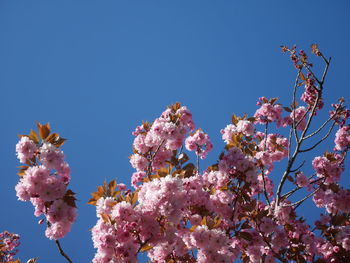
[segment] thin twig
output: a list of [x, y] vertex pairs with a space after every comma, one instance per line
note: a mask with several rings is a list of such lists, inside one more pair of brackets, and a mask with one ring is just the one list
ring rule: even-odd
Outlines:
[[304, 120], [306, 116], [310, 111], [309, 107], [303, 115], [301, 119], [300, 117], [300, 120], [296, 123], [296, 127], [298, 127], [300, 123]]
[[292, 170], [289, 171], [292, 173], [298, 171], [305, 163], [305, 159], [298, 167]]
[[292, 127], [291, 127], [289, 132], [289, 136], [288, 141], [289, 141], [288, 146], [288, 161], [290, 160], [291, 156], [290, 157], [291, 153], [292, 139]]
[[299, 150], [300, 153], [309, 151], [315, 148], [316, 147], [322, 142], [327, 139], [330, 134], [332, 131], [334, 127], [336, 122], [334, 121], [327, 134], [320, 140], [311, 147], [307, 148], [308, 149]]
[[[263, 166], [261, 170], [262, 172], [263, 185], [264, 191], [264, 195], [266, 200], [269, 205], [270, 205], [270, 203], [267, 192], [266, 188], [265, 173], [264, 168]], [[268, 126], [268, 122], [266, 122], [265, 129], [265, 136], [264, 147], [264, 151], [266, 151], [267, 145], [267, 134]]]
[[55, 242], [58, 248], [60, 253], [69, 263], [73, 263], [72, 261], [68, 256], [63, 250], [59, 241], [60, 240], [55, 240]]
[[[276, 206], [278, 206], [280, 202], [282, 189], [285, 182], [292, 168], [297, 156], [300, 152], [299, 150], [302, 143], [304, 139], [305, 135], [309, 128], [315, 113], [318, 104], [320, 99], [320, 90], [316, 88], [317, 92], [316, 99], [313, 106], [307, 122], [305, 127], [300, 137], [300, 140], [297, 141], [296, 144], [294, 152], [290, 160], [288, 160], [287, 168], [286, 169], [277, 188], [276, 197]], [[299, 71], [298, 74], [299, 76]]]
[[321, 79], [321, 82], [322, 86], [325, 80], [325, 78], [327, 74], [329, 66], [331, 60], [331, 56], [327, 62], [327, 60], [322, 54], [322, 57], [324, 60], [326, 64], [326, 66]]
[[313, 195], [318, 191], [321, 189], [319, 188], [318, 188], [311, 193], [306, 196], [302, 199], [294, 203], [285, 205], [283, 206], [286, 207], [295, 206], [294, 209], [295, 209], [300, 205], [306, 200]]
[[[307, 63], [303, 63], [303, 65], [312, 76], [317, 82], [317, 83], [321, 85], [323, 84], [315, 75], [308, 64]], [[318, 91], [320, 91], [321, 87], [320, 88], [319, 90], [317, 87], [314, 88]]]
[[293, 131], [295, 138], [296, 142], [300, 141], [299, 140], [296, 128], [295, 116], [296, 102], [296, 89], [298, 85], [299, 76], [300, 76], [302, 69], [302, 68], [298, 70], [298, 72], [293, 89], [293, 100], [292, 104], [293, 108], [293, 116], [292, 125]]
[[[297, 187], [292, 190], [291, 190], [283, 195], [282, 195], [281, 199], [285, 199], [290, 197], [292, 194], [301, 189], [305, 187], [303, 187], [297, 186]], [[316, 179], [310, 182], [310, 184], [313, 184], [323, 179], [324, 178], [319, 178], [317, 179]], [[315, 174], [313, 175], [308, 178], [309, 180], [315, 176], [317, 174]]]
[[338, 111], [341, 107], [343, 103], [340, 103], [338, 107], [336, 109], [334, 113], [315, 131], [307, 136], [306, 136], [302, 139], [305, 140], [316, 135], [317, 134], [334, 118], [338, 113]]
[[199, 166], [200, 161], [199, 160], [199, 154], [197, 154], [196, 167], [197, 165], [196, 169], [197, 167], [197, 173], [199, 174], [200, 173], [199, 170], [200, 169]]

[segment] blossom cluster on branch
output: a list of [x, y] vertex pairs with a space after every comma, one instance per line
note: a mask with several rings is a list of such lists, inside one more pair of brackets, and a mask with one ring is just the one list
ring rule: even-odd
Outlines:
[[[92, 263], [127, 263], [138, 262], [138, 255], [143, 253], [154, 263], [196, 262], [201, 263], [228, 263], [240, 260], [245, 263], [305, 262], [322, 263], [335, 263], [350, 262], [350, 191], [339, 184], [344, 168], [344, 164], [350, 144], [350, 127], [347, 123], [350, 112], [344, 105], [344, 98], [332, 105], [327, 118], [315, 128], [315, 119], [324, 107], [324, 85], [331, 59], [325, 57], [316, 44], [312, 44], [312, 53], [324, 62], [324, 70], [320, 75], [316, 73], [305, 51], [283, 46], [281, 51], [288, 53], [297, 71], [290, 105], [284, 106], [275, 98], [260, 97], [257, 103], [258, 108], [253, 116], [232, 116], [231, 121], [221, 132], [225, 147], [215, 163], [205, 168], [200, 168], [200, 160], [205, 159], [213, 147], [210, 137], [201, 129], [196, 128], [190, 111], [179, 103], [171, 104], [154, 122], [144, 122], [135, 129], [133, 147], [130, 163], [135, 170], [131, 177], [132, 190], [114, 180], [99, 186], [88, 203], [96, 207], [97, 223], [91, 228], [93, 245], [97, 250]], [[51, 239], [63, 238], [76, 218], [76, 211], [74, 193], [67, 189], [70, 178], [70, 171], [60, 147], [64, 141], [57, 133], [50, 134], [50, 126], [38, 124], [40, 139], [35, 131], [21, 138], [16, 147], [18, 158], [23, 164], [19, 173], [21, 177], [16, 189], [18, 198], [23, 201], [31, 201], [35, 207], [35, 216], [45, 215], [48, 227], [45, 234]], [[320, 209], [319, 218], [314, 222], [307, 221], [300, 214], [297, 208], [309, 199]], [[310, 159], [311, 152], [334, 134], [334, 148]], [[57, 242], [61, 254], [71, 263], [72, 262]], [[275, 168], [278, 163], [286, 166], [279, 177], [280, 169]], [[195, 153], [196, 157], [192, 162], [187, 151]]]
[[[196, 129], [189, 110], [178, 103], [170, 106], [152, 123], [146, 122], [136, 128], [134, 135], [133, 153], [130, 157], [130, 164], [137, 170], [132, 176], [133, 190], [126, 190], [123, 184], [118, 185], [115, 180], [98, 188], [97, 192], [93, 193], [89, 203], [95, 205], [98, 220], [92, 231], [92, 240], [97, 251], [93, 263], [122, 262], [137, 262], [137, 253], [146, 253], [151, 262], [161, 263], [186, 262], [232, 262], [239, 258], [245, 262], [259, 263], [286, 262], [350, 262], [350, 191], [341, 187], [339, 181], [344, 169], [344, 162], [350, 143], [349, 126], [344, 125], [349, 115], [342, 99], [330, 112], [329, 119], [313, 132], [309, 131], [314, 118], [323, 107], [323, 85], [330, 61], [313, 45], [312, 50], [315, 55], [323, 58], [326, 70], [320, 79], [315, 75], [304, 51], [297, 53], [296, 48], [283, 47], [283, 51], [289, 53], [298, 71], [291, 106], [283, 107], [276, 98], [261, 97], [257, 103], [259, 107], [252, 117], [232, 115], [232, 122], [220, 131], [226, 144], [225, 149], [219, 157], [219, 161], [200, 172], [198, 156], [196, 162], [190, 162], [190, 157], [182, 150], [194, 151], [202, 160], [213, 147], [209, 137], [200, 129]], [[296, 161], [302, 154], [315, 148], [329, 136], [334, 127], [338, 127], [334, 151], [315, 157], [310, 164], [314, 170], [314, 174], [306, 176], [302, 170], [304, 163], [297, 165]], [[313, 226], [297, 213], [297, 208], [311, 196], [317, 207], [325, 209]], [[276, 179], [275, 164], [286, 159], [287, 167], [280, 179]], [[271, 125], [279, 129], [289, 128], [289, 136], [282, 136], [283, 132], [269, 133]], [[292, 203], [294, 193], [304, 189], [305, 197]], [[328, 132], [316, 142], [310, 140], [311, 147], [304, 142], [320, 135], [329, 126]], [[299, 100], [295, 97], [301, 86], [305, 88]], [[305, 104], [298, 107], [298, 101]]]
[[20, 177], [19, 183], [15, 187], [18, 199], [22, 201], [29, 201], [34, 205], [35, 209], [34, 215], [38, 217], [43, 214], [46, 217], [38, 222], [42, 224], [46, 218], [47, 228], [45, 234], [48, 238], [56, 240], [64, 237], [70, 230], [76, 218], [76, 209], [74, 193], [67, 188], [70, 181], [70, 170], [69, 166], [64, 160], [64, 153], [60, 148], [63, 144], [65, 140], [56, 133], [51, 133], [50, 124], [43, 125], [38, 122], [38, 133], [32, 130], [29, 135], [21, 135], [20, 140], [16, 146], [17, 157], [23, 165], [21, 166], [18, 174]]
[[17, 248], [20, 244], [20, 240], [19, 242], [20, 236], [17, 234], [11, 233], [7, 231], [4, 231], [0, 233], [0, 262], [8, 262], [8, 263], [12, 262], [14, 263], [19, 262], [18, 260], [14, 261], [14, 256], [18, 253], [18, 249]]

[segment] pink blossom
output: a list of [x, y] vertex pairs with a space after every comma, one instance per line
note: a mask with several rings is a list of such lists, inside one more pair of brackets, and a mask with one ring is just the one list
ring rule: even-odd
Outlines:
[[45, 166], [50, 169], [52, 169], [59, 170], [64, 161], [64, 155], [62, 151], [51, 144], [49, 143], [44, 143], [42, 147], [40, 149], [40, 160], [44, 166]]
[[280, 125], [282, 120], [281, 114], [283, 109], [282, 109], [281, 105], [277, 104], [273, 105], [270, 103], [263, 103], [259, 109], [255, 112], [254, 116], [256, 119], [256, 123], [263, 124], [265, 124], [269, 122], [277, 122], [278, 125]]
[[191, 151], [195, 151], [196, 154], [202, 159], [206, 158], [208, 152], [212, 150], [212, 144], [208, 135], [202, 131], [201, 130], [197, 130], [194, 134], [189, 136], [185, 141], [185, 145], [187, 150]]
[[340, 128], [339, 129], [336, 133], [335, 138], [335, 149], [339, 151], [341, 151], [347, 149], [350, 145], [350, 126], [344, 126]]
[[299, 187], [307, 187], [309, 184], [309, 179], [302, 173], [304, 172], [299, 172], [296, 176], [296, 182]]
[[16, 145], [16, 148], [17, 156], [21, 163], [25, 163], [26, 161], [27, 160], [33, 158], [38, 149], [35, 143], [26, 136], [22, 136], [20, 140]]
[[253, 123], [247, 120], [239, 120], [237, 124], [237, 130], [238, 132], [242, 132], [245, 136], [252, 136], [254, 134], [254, 130], [255, 128]]
[[139, 171], [146, 170], [147, 166], [148, 166], [148, 162], [146, 158], [138, 154], [133, 154], [130, 159], [130, 162], [133, 167]]
[[131, 181], [132, 186], [137, 189], [141, 186], [138, 185], [138, 183], [142, 182], [143, 178], [147, 177], [146, 176], [146, 174], [147, 173], [139, 171], [141, 172], [137, 172], [133, 173]]
[[231, 140], [233, 135], [237, 132], [238, 132], [237, 128], [234, 124], [231, 124], [227, 125], [225, 129], [223, 129], [220, 131], [222, 135], [222, 139], [228, 144]]

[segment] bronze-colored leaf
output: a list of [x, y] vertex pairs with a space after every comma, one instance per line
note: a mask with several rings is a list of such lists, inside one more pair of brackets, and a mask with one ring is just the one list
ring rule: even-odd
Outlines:
[[110, 218], [107, 214], [103, 213], [100, 214], [100, 215], [104, 222], [107, 223], [111, 224], [112, 222]]
[[99, 192], [102, 196], [105, 192], [105, 187], [101, 186], [97, 186], [99, 187], [97, 188], [98, 190], [98, 194]]
[[37, 133], [35, 131], [31, 130], [31, 131], [28, 137], [30, 138], [28, 139], [30, 139], [36, 144], [38, 144], [39, 140]]
[[196, 168], [194, 164], [192, 163], [187, 164], [183, 169], [184, 170], [185, 170], [184, 178], [185, 176], [186, 178], [189, 177], [193, 176], [195, 174]]
[[145, 252], [153, 248], [154, 247], [148, 244], [144, 244], [140, 249], [140, 252]]
[[75, 203], [76, 199], [75, 197], [75, 193], [69, 189], [68, 189], [64, 197], [63, 196], [63, 201], [68, 205], [72, 207], [75, 207], [76, 209], [76, 205]]
[[138, 191], [135, 191], [133, 194], [133, 196], [131, 202], [132, 205], [135, 205], [138, 200]]
[[279, 99], [277, 98], [273, 98], [271, 99], [270, 100], [270, 104], [272, 104], [272, 105]]
[[87, 203], [88, 204], [96, 206], [97, 201], [95, 199], [91, 198]]
[[216, 227], [220, 226], [221, 222], [222, 221], [220, 217], [215, 217], [214, 219], [214, 223], [213, 228], [218, 228]]
[[54, 143], [55, 146], [60, 147], [64, 144], [67, 139], [61, 138], [61, 137], [55, 142], [57, 143]]
[[195, 225], [191, 226], [191, 228], [189, 230], [190, 232], [194, 232], [198, 226], [199, 225]]
[[189, 158], [187, 154], [185, 153], [181, 153], [178, 158], [178, 159], [181, 165], [182, 164], [183, 164], [189, 160]]
[[58, 137], [60, 136], [56, 133], [51, 133], [48, 137], [47, 135], [46, 141], [52, 144], [55, 142], [57, 137]]
[[238, 119], [236, 115], [234, 114], [233, 113], [231, 120], [234, 125], [236, 125], [238, 123]]
[[40, 137], [40, 138], [45, 139], [47, 138], [50, 133], [51, 130], [50, 125], [49, 123], [43, 125], [38, 122], [37, 123], [38, 129]]
[[111, 196], [115, 190], [117, 186], [117, 184], [116, 180], [111, 180], [113, 181], [109, 182], [108, 187], [108, 189]]
[[288, 107], [283, 107], [284, 110], [288, 112], [292, 112], [292, 110]]
[[205, 225], [206, 227], [207, 223], [207, 218], [204, 216], [201, 221], [200, 224], [201, 225]]
[[293, 177], [288, 175], [287, 178], [290, 182], [294, 182], [294, 181]]

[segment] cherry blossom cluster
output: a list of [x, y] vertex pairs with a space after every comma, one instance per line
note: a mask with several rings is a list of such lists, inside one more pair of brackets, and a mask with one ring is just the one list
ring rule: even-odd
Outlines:
[[261, 97], [257, 103], [257, 105], [261, 107], [255, 112], [254, 116], [256, 119], [256, 123], [263, 124], [269, 123], [272, 122], [276, 122], [279, 127], [282, 123], [282, 119], [281, 115], [283, 110], [282, 106], [280, 104], [276, 104], [274, 103], [278, 100], [275, 98], [269, 100], [265, 97]]
[[[195, 126], [192, 119], [192, 115], [186, 107], [181, 107], [178, 102], [171, 107], [167, 108], [152, 124], [144, 123], [140, 126], [139, 125], [133, 133], [135, 137], [133, 146], [134, 148], [134, 153], [130, 158], [131, 165], [138, 171], [156, 169], [162, 167], [166, 161], [170, 159], [173, 154], [173, 151], [179, 149], [182, 145], [188, 131], [194, 130]], [[203, 139], [209, 150], [210, 146], [209, 138], [204, 135], [205, 139]]]
[[0, 262], [10, 262], [14, 260], [14, 256], [18, 253], [18, 249], [17, 248], [20, 244], [20, 240], [19, 242], [20, 236], [17, 234], [11, 233], [7, 231], [4, 231], [0, 233]]
[[[69, 166], [64, 160], [64, 154], [60, 147], [64, 141], [58, 134], [54, 133], [50, 134], [50, 127], [48, 124], [44, 125], [38, 124], [40, 139], [36, 132], [32, 131], [29, 135], [22, 135], [16, 146], [17, 157], [23, 165], [19, 173], [20, 179], [15, 188], [18, 199], [22, 201], [29, 201], [34, 205], [35, 209], [34, 215], [38, 217], [44, 215], [47, 221], [47, 228], [45, 234], [49, 239], [56, 239], [63, 238], [70, 230], [76, 218], [76, 210], [74, 193], [67, 188], [70, 181], [70, 170]], [[39, 223], [44, 222], [41, 219]]]
[[[296, 95], [290, 107], [277, 103], [277, 99], [261, 97], [257, 103], [259, 107], [252, 117], [232, 115], [232, 122], [221, 130], [222, 138], [226, 144], [216, 163], [201, 171], [197, 162], [193, 163], [183, 150], [194, 151], [200, 159], [206, 157], [212, 146], [208, 135], [198, 128], [195, 132], [191, 113], [178, 103], [170, 106], [152, 123], [145, 122], [134, 130], [133, 154], [130, 158], [131, 165], [137, 170], [131, 177], [132, 190], [127, 190], [125, 186], [114, 181], [99, 187], [88, 203], [96, 206], [97, 223], [92, 229], [92, 240], [97, 251], [93, 263], [122, 262], [138, 262], [137, 254], [146, 253], [151, 262], [164, 263], [187, 262], [233, 262], [239, 259], [246, 263], [308, 262], [323, 263], [350, 262], [350, 190], [340, 186], [339, 182], [344, 169], [344, 162], [349, 143], [349, 129], [346, 123], [348, 112], [341, 101], [330, 114], [330, 118], [315, 131], [310, 131], [310, 125], [317, 111], [323, 108], [322, 92], [324, 79], [317, 78], [312, 71], [312, 65], [304, 51], [297, 52], [295, 46], [291, 49], [284, 47], [283, 51], [290, 52], [292, 60], [298, 71], [295, 88], [303, 85], [305, 89], [297, 102]], [[338, 127], [335, 137], [335, 152], [327, 152], [322, 156], [316, 156], [308, 165], [314, 169], [314, 175], [309, 175], [308, 170], [302, 170], [304, 163], [296, 165], [297, 156], [313, 149], [330, 135], [334, 127]], [[313, 226], [299, 215], [297, 208], [308, 198], [312, 199], [316, 206], [323, 211]], [[288, 166], [280, 179], [276, 173], [275, 164], [285, 159]], [[301, 143], [319, 134], [330, 123], [329, 131], [318, 142]], [[312, 52], [324, 60], [328, 69], [329, 62], [318, 49], [317, 45], [312, 45]], [[306, 193], [304, 198], [296, 201], [294, 192]], [[273, 127], [279, 132], [269, 132]], [[289, 133], [282, 130], [289, 129]]]
[[280, 161], [288, 156], [288, 139], [282, 136], [283, 135], [273, 134], [268, 134], [266, 135], [260, 132], [257, 132], [256, 136], [260, 139], [259, 147], [261, 150], [256, 153], [255, 158], [261, 162], [264, 166], [269, 168], [270, 171], [273, 167], [273, 163]]
[[211, 151], [213, 146], [208, 135], [202, 131], [198, 129], [195, 133], [190, 135], [185, 141], [185, 145], [187, 150], [191, 151], [195, 151], [196, 155], [198, 155], [201, 159], [205, 159], [209, 151], [210, 152]]
[[300, 106], [292, 111], [289, 116], [286, 116], [283, 120], [283, 124], [281, 124], [285, 127], [288, 126], [292, 126], [294, 125], [296, 129], [301, 130], [301, 131], [305, 129], [306, 125], [306, 120], [307, 110], [304, 106]]
[[[258, 108], [251, 117], [233, 115], [229, 124], [220, 131], [225, 146], [215, 163], [201, 170], [199, 162], [206, 157], [213, 147], [208, 134], [195, 127], [190, 111], [179, 103], [170, 106], [152, 122], [144, 122], [134, 130], [133, 152], [130, 158], [130, 165], [136, 170], [131, 176], [132, 189], [114, 180], [97, 187], [88, 203], [96, 207], [97, 222], [91, 229], [93, 245], [97, 249], [92, 263], [127, 263], [138, 262], [138, 254], [143, 253], [154, 263], [198, 262], [203, 263], [229, 263], [237, 260], [246, 263], [289, 263], [327, 263], [350, 262], [350, 190], [340, 185], [341, 177], [345, 170], [345, 162], [350, 142], [349, 124], [350, 110], [345, 107], [343, 98], [333, 105], [328, 118], [315, 129], [314, 117], [324, 106], [323, 98], [324, 82], [330, 62], [321, 52], [315, 43], [311, 48], [314, 55], [323, 60], [325, 67], [323, 75], [319, 77], [313, 72], [313, 65], [305, 51], [283, 46], [282, 52], [288, 52], [297, 72], [291, 105], [284, 106], [275, 98], [260, 97], [257, 103]], [[38, 124], [38, 134], [33, 131], [28, 135], [22, 135], [16, 147], [17, 156], [22, 165], [19, 172], [20, 180], [16, 187], [17, 197], [23, 201], [29, 201], [35, 206], [35, 216], [44, 215], [47, 223], [46, 237], [58, 240], [67, 234], [76, 218], [75, 195], [68, 187], [70, 180], [70, 169], [60, 148], [65, 141], [59, 135], [50, 131], [50, 126]], [[309, 222], [300, 215], [298, 209], [307, 199], [322, 211], [316, 222]], [[311, 152], [332, 135], [336, 147], [311, 158], [304, 153]], [[2, 251], [14, 250], [18, 240], [15, 235], [10, 239], [0, 234], [0, 257], [6, 254]], [[276, 163], [286, 166], [281, 175]], [[194, 162], [190, 160], [192, 152], [198, 156]]]
[[254, 123], [248, 120], [241, 119], [243, 120], [238, 120], [236, 121], [232, 124], [227, 125], [225, 128], [220, 131], [222, 135], [222, 139], [227, 143], [228, 143], [233, 140], [233, 136], [238, 134], [239, 133], [243, 134], [245, 136], [251, 136], [254, 134], [255, 128]]
[[343, 126], [336, 132], [335, 141], [335, 149], [339, 151], [342, 151], [348, 149], [350, 145], [350, 126]]

